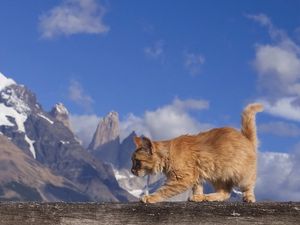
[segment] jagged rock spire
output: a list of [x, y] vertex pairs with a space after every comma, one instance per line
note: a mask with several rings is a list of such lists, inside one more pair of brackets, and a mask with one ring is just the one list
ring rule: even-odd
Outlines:
[[63, 103], [57, 103], [52, 109], [50, 112], [50, 115], [55, 118], [59, 121], [63, 123], [64, 125], [70, 129], [69, 113], [65, 106], [64, 107]]
[[104, 145], [112, 141], [114, 141], [118, 139], [120, 134], [119, 123], [119, 116], [117, 112], [110, 112], [108, 115], [101, 119], [97, 127], [96, 131], [90, 144], [88, 148], [90, 150], [95, 150]]

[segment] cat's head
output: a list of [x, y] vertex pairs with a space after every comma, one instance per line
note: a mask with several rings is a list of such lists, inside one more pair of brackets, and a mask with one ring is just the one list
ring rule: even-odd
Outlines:
[[131, 172], [135, 175], [141, 177], [145, 176], [146, 175], [151, 174], [156, 172], [155, 170], [157, 162], [157, 158], [155, 156], [155, 148], [152, 141], [149, 138], [145, 137], [134, 137], [134, 141], [136, 146], [136, 148], [132, 155], [132, 167]]

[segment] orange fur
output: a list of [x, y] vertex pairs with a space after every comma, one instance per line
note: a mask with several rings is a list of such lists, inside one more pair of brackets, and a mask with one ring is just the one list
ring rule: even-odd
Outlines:
[[[233, 186], [237, 186], [242, 190], [245, 202], [255, 202], [254, 189], [256, 178], [256, 152], [257, 144], [255, 118], [256, 112], [262, 111], [263, 106], [260, 104], [250, 104], [245, 109], [242, 115], [242, 126], [241, 131], [228, 127], [214, 129], [194, 135], [183, 135], [173, 139], [165, 141], [152, 141], [146, 137], [138, 138], [134, 138], [137, 148], [133, 154], [132, 159], [133, 163], [132, 172], [138, 176], [143, 176], [149, 174], [162, 172], [166, 175], [167, 179], [166, 183], [151, 195], [143, 196], [141, 200], [146, 203], [152, 203], [159, 202], [178, 194], [192, 187], [193, 194], [190, 198], [191, 201], [223, 201], [229, 198]], [[204, 194], [202, 185], [204, 181], [211, 182], [217, 192], [209, 194]]]

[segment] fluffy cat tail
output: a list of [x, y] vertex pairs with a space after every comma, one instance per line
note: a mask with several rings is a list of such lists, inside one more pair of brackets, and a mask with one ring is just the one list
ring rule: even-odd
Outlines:
[[255, 103], [247, 105], [242, 114], [242, 124], [241, 133], [251, 141], [256, 149], [258, 144], [256, 132], [256, 127], [255, 116], [257, 112], [259, 112], [263, 111], [263, 105], [259, 103]]

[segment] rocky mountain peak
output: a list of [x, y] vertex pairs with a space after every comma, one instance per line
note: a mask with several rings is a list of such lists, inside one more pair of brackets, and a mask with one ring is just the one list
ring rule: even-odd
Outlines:
[[33, 93], [27, 88], [23, 85], [19, 85], [13, 80], [9, 78], [8, 78], [1, 73], [0, 74], [0, 104], [2, 104], [6, 107], [9, 107], [16, 111], [16, 112], [20, 114], [27, 115], [31, 113], [32, 112], [37, 112], [41, 111], [41, 107], [37, 102], [37, 100], [35, 94]]
[[8, 86], [13, 85], [11, 84], [15, 84], [15, 81], [9, 78], [8, 78], [5, 76], [0, 72], [0, 91]]
[[120, 132], [119, 125], [119, 116], [117, 112], [110, 112], [108, 115], [101, 119], [97, 127], [96, 131], [90, 144], [89, 147], [90, 150], [95, 150], [104, 145], [111, 142], [116, 140], [119, 139]]
[[59, 103], [55, 104], [55, 105], [52, 110], [57, 114], [64, 115], [69, 115], [69, 113], [67, 109], [64, 105], [63, 103]]
[[64, 105], [63, 103], [57, 103], [52, 109], [49, 114], [53, 117], [57, 119], [59, 121], [63, 123], [66, 127], [70, 128], [69, 113], [67, 109]]
[[20, 143], [24, 147], [24, 151], [36, 158], [36, 153], [34, 147], [34, 140], [27, 136], [26, 128], [25, 127], [25, 123], [30, 115], [38, 115], [42, 113], [42, 107], [38, 103], [35, 94], [23, 85], [20, 85], [11, 79], [7, 78], [2, 74], [0, 74], [0, 131], [7, 136], [13, 139], [14, 143]]
[[[27, 190], [31, 190], [35, 195], [29, 199], [40, 200], [45, 194], [49, 194], [51, 198], [45, 196], [46, 199], [54, 200], [83, 201], [87, 200], [102, 201], [127, 201], [133, 198], [127, 192], [121, 189], [114, 177], [112, 167], [97, 159], [83, 148], [77, 140], [71, 130], [67, 128], [66, 123], [69, 114], [67, 109], [61, 104], [56, 104], [52, 111], [52, 116], [48, 113], [44, 111], [37, 101], [35, 94], [23, 85], [18, 84], [0, 73], [0, 136], [6, 136], [9, 141], [18, 148], [21, 153], [23, 152], [25, 156], [19, 160], [12, 163], [10, 159], [6, 160], [7, 164], [3, 164], [2, 158], [4, 154], [0, 153], [0, 162], [8, 168], [7, 176], [14, 182], [6, 184], [18, 189], [22, 188], [20, 195], [27, 195]], [[39, 186], [29, 183], [19, 184], [19, 178], [23, 175], [14, 176], [17, 163], [29, 168], [27, 170], [23, 169], [17, 171], [26, 173], [25, 181], [31, 177], [32, 167], [36, 168], [36, 180], [40, 181], [39, 172], [42, 167], [48, 168], [54, 174], [58, 174], [69, 182], [64, 181], [57, 187], [58, 182], [45, 181], [45, 185]], [[100, 139], [100, 144], [119, 135], [114, 131], [118, 129], [118, 114], [112, 112], [107, 117], [102, 120], [102, 125], [98, 125], [100, 130], [107, 131], [107, 135]], [[0, 139], [0, 149], [7, 153], [7, 148], [4, 144], [5, 140]], [[1, 186], [2, 171], [0, 171], [0, 199], [3, 199], [1, 192], [6, 191]], [[6, 190], [10, 193], [10, 189]], [[61, 196], [65, 196], [62, 200]]]

